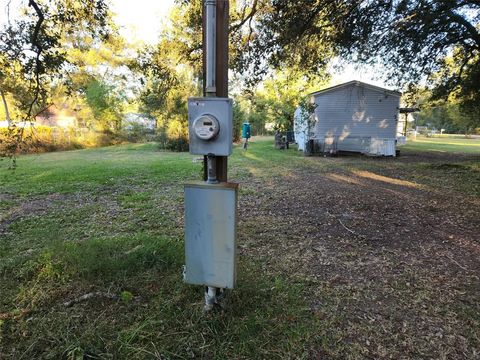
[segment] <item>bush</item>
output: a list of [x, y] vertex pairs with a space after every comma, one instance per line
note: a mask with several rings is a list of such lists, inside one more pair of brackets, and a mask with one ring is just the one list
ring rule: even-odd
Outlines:
[[233, 142], [237, 142], [241, 141], [241, 135], [243, 123], [247, 121], [247, 116], [245, 112], [244, 112], [238, 102], [235, 101], [233, 105], [233, 128], [234, 126], [233, 135]]
[[46, 152], [62, 150], [78, 149], [84, 147], [77, 137], [74, 129], [62, 129], [43, 126], [23, 128], [19, 127], [5, 128], [0, 129], [0, 154], [6, 156], [11, 156], [16, 154]]
[[153, 136], [154, 136], [154, 130], [151, 130], [142, 125], [138, 124], [130, 124], [128, 128], [123, 130], [122, 131], [121, 133], [123, 138], [125, 138], [128, 142], [132, 142], [134, 143], [146, 141]]
[[44, 126], [33, 126], [35, 127], [22, 128], [18, 127], [6, 128], [0, 128], [0, 156], [4, 156], [8, 157], [20, 154], [72, 150], [84, 148], [107, 146], [125, 142], [128, 138], [123, 134], [117, 134], [110, 131], [97, 132], [86, 128], [74, 129], [75, 128], [67, 129]]
[[166, 131], [160, 131], [152, 140], [158, 143], [159, 148], [162, 150], [167, 150], [177, 152], [187, 152], [189, 149], [189, 143], [188, 138], [181, 137], [177, 138], [168, 138]]
[[188, 139], [183, 138], [180, 138], [176, 139], [168, 139], [165, 148], [168, 150], [178, 152], [188, 152], [189, 150], [189, 143]]
[[185, 152], [189, 150], [188, 123], [177, 120], [172, 120], [168, 125], [167, 130], [160, 133], [159, 136], [159, 146], [163, 149], [178, 152]]

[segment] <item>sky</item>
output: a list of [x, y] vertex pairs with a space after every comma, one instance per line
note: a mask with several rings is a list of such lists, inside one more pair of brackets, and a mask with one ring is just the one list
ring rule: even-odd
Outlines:
[[[166, 20], [170, 10], [174, 4], [174, 0], [162, 0], [158, 1], [144, 0], [134, 0], [135, 6], [133, 8], [131, 0], [112, 0], [112, 9], [116, 14], [116, 19], [121, 28], [122, 35], [131, 40], [139, 39], [149, 44], [153, 44], [157, 41], [159, 31]], [[385, 86], [384, 81], [376, 79], [375, 73], [372, 69], [367, 67], [357, 68], [353, 65], [349, 64], [342, 70], [335, 72], [332, 77], [332, 85], [339, 84], [353, 80], [363, 81], [378, 86]]]
[[121, 34], [129, 40], [141, 40], [148, 44], [153, 44], [157, 41], [159, 33], [163, 25], [165, 25], [169, 12], [174, 4], [174, 0], [110, 0], [111, 4], [111, 8], [116, 15], [116, 21], [120, 28]]
[[[133, 8], [131, 0], [112, 0], [112, 9], [116, 14], [116, 19], [121, 28], [121, 32], [127, 39], [132, 40], [139, 39], [149, 44], [153, 44], [157, 41], [159, 32], [162, 26], [165, 22], [170, 10], [174, 4], [174, 0], [162, 0], [158, 1], [146, 0], [134, 0], [135, 5]], [[354, 80], [359, 80], [379, 86], [385, 86], [384, 82], [375, 78], [375, 72], [370, 68], [365, 67], [356, 69], [354, 65], [350, 64], [340, 71], [334, 73], [332, 79], [332, 85], [334, 85]]]
[[[122, 34], [129, 40], [142, 40], [147, 43], [152, 44], [156, 42], [160, 30], [174, 4], [174, 0], [108, 0], [112, 10], [115, 14], [116, 21], [120, 28]], [[13, 18], [18, 14], [18, 9], [28, 3], [28, 0], [0, 0], [0, 24], [7, 22], [7, 5], [9, 2], [10, 17]]]
[[[117, 23], [121, 26], [122, 35], [131, 40], [139, 39], [149, 44], [153, 44], [157, 41], [159, 32], [165, 22], [169, 12], [174, 4], [174, 0], [162, 0], [158, 1], [146, 0], [136, 0], [133, 2], [129, 0], [112, 0], [112, 9], [116, 14]], [[353, 80], [360, 80], [375, 85], [385, 87], [384, 81], [376, 79], [375, 72], [369, 67], [357, 68], [351, 64], [346, 66], [343, 70], [335, 72], [332, 77], [332, 86]], [[134, 2], [135, 6], [131, 6]]]
[[[120, 29], [121, 34], [129, 41], [142, 41], [148, 44], [154, 44], [158, 39], [158, 35], [161, 29], [166, 23], [168, 15], [174, 4], [174, 0], [110, 0], [111, 8], [115, 15], [115, 19]], [[334, 85], [353, 80], [358, 80], [380, 86], [385, 86], [383, 81], [376, 79], [376, 72], [371, 68], [365, 67], [359, 69], [350, 64], [343, 69], [334, 73], [332, 79], [332, 85]], [[0, 0], [0, 25], [6, 21], [6, 4], [10, 1], [11, 16], [15, 14], [15, 9], [19, 7], [19, 4], [25, 4], [28, 0]]]

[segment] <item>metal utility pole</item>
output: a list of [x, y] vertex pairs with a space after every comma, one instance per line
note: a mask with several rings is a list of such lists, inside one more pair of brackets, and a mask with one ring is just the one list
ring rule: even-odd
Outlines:
[[[205, 4], [204, 8], [203, 25], [203, 53], [206, 58], [204, 61], [204, 96], [211, 96], [228, 98], [228, 47], [229, 43], [228, 39], [229, 35], [229, 0], [204, 0]], [[228, 182], [228, 156], [217, 156], [213, 158], [206, 156], [204, 158], [204, 167], [206, 171], [204, 180], [208, 182], [212, 178], [219, 182]], [[210, 311], [213, 304], [216, 303], [219, 292], [224, 290], [211, 287], [206, 287], [205, 294], [205, 309]], [[209, 11], [214, 11], [214, 22], [208, 20], [212, 15]], [[213, 44], [209, 42], [213, 39]]]
[[227, 157], [232, 154], [233, 132], [233, 102], [228, 97], [228, 56], [229, 0], [203, 0], [203, 98], [189, 98], [189, 124], [190, 154], [204, 155], [204, 181], [185, 185], [185, 245], [186, 264], [184, 278], [187, 283], [205, 286], [205, 310], [209, 311], [217, 304], [224, 289], [233, 289], [236, 281], [236, 240], [238, 184], [227, 183]]
[[[203, 75], [204, 79], [203, 84], [203, 96], [212, 96], [228, 98], [228, 82], [229, 44], [229, 0], [204, 0], [203, 13]], [[213, 92], [208, 88], [207, 75], [210, 69], [207, 68], [207, 54], [209, 49], [207, 49], [207, 13], [206, 9], [208, 5], [213, 3], [215, 10], [215, 23], [216, 27], [215, 32], [215, 70], [213, 70], [215, 82], [215, 91]], [[228, 162], [228, 157], [221, 156], [217, 156], [215, 161], [216, 163], [216, 173], [218, 181], [225, 182], [228, 180], [227, 172]], [[204, 181], [207, 181], [208, 176], [207, 171], [208, 167], [207, 162], [207, 155], [204, 158]]]

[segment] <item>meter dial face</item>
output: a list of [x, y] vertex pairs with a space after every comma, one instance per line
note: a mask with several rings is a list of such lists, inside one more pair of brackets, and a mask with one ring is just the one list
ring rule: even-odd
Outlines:
[[193, 130], [196, 136], [201, 139], [206, 141], [211, 140], [217, 136], [220, 130], [220, 126], [218, 120], [212, 115], [202, 115], [196, 119], [193, 123]]

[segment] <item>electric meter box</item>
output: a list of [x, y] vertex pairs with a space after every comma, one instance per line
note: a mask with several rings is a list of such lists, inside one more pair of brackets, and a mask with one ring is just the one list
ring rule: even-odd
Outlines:
[[233, 289], [236, 281], [236, 236], [238, 184], [228, 183], [208, 184], [204, 182], [185, 184], [185, 264], [184, 281], [189, 284], [229, 289]]
[[191, 98], [188, 100], [190, 153], [196, 155], [207, 155], [212, 154], [218, 156], [228, 156], [232, 154], [233, 134], [233, 111], [232, 100], [228, 98], [206, 97], [202, 98]]

